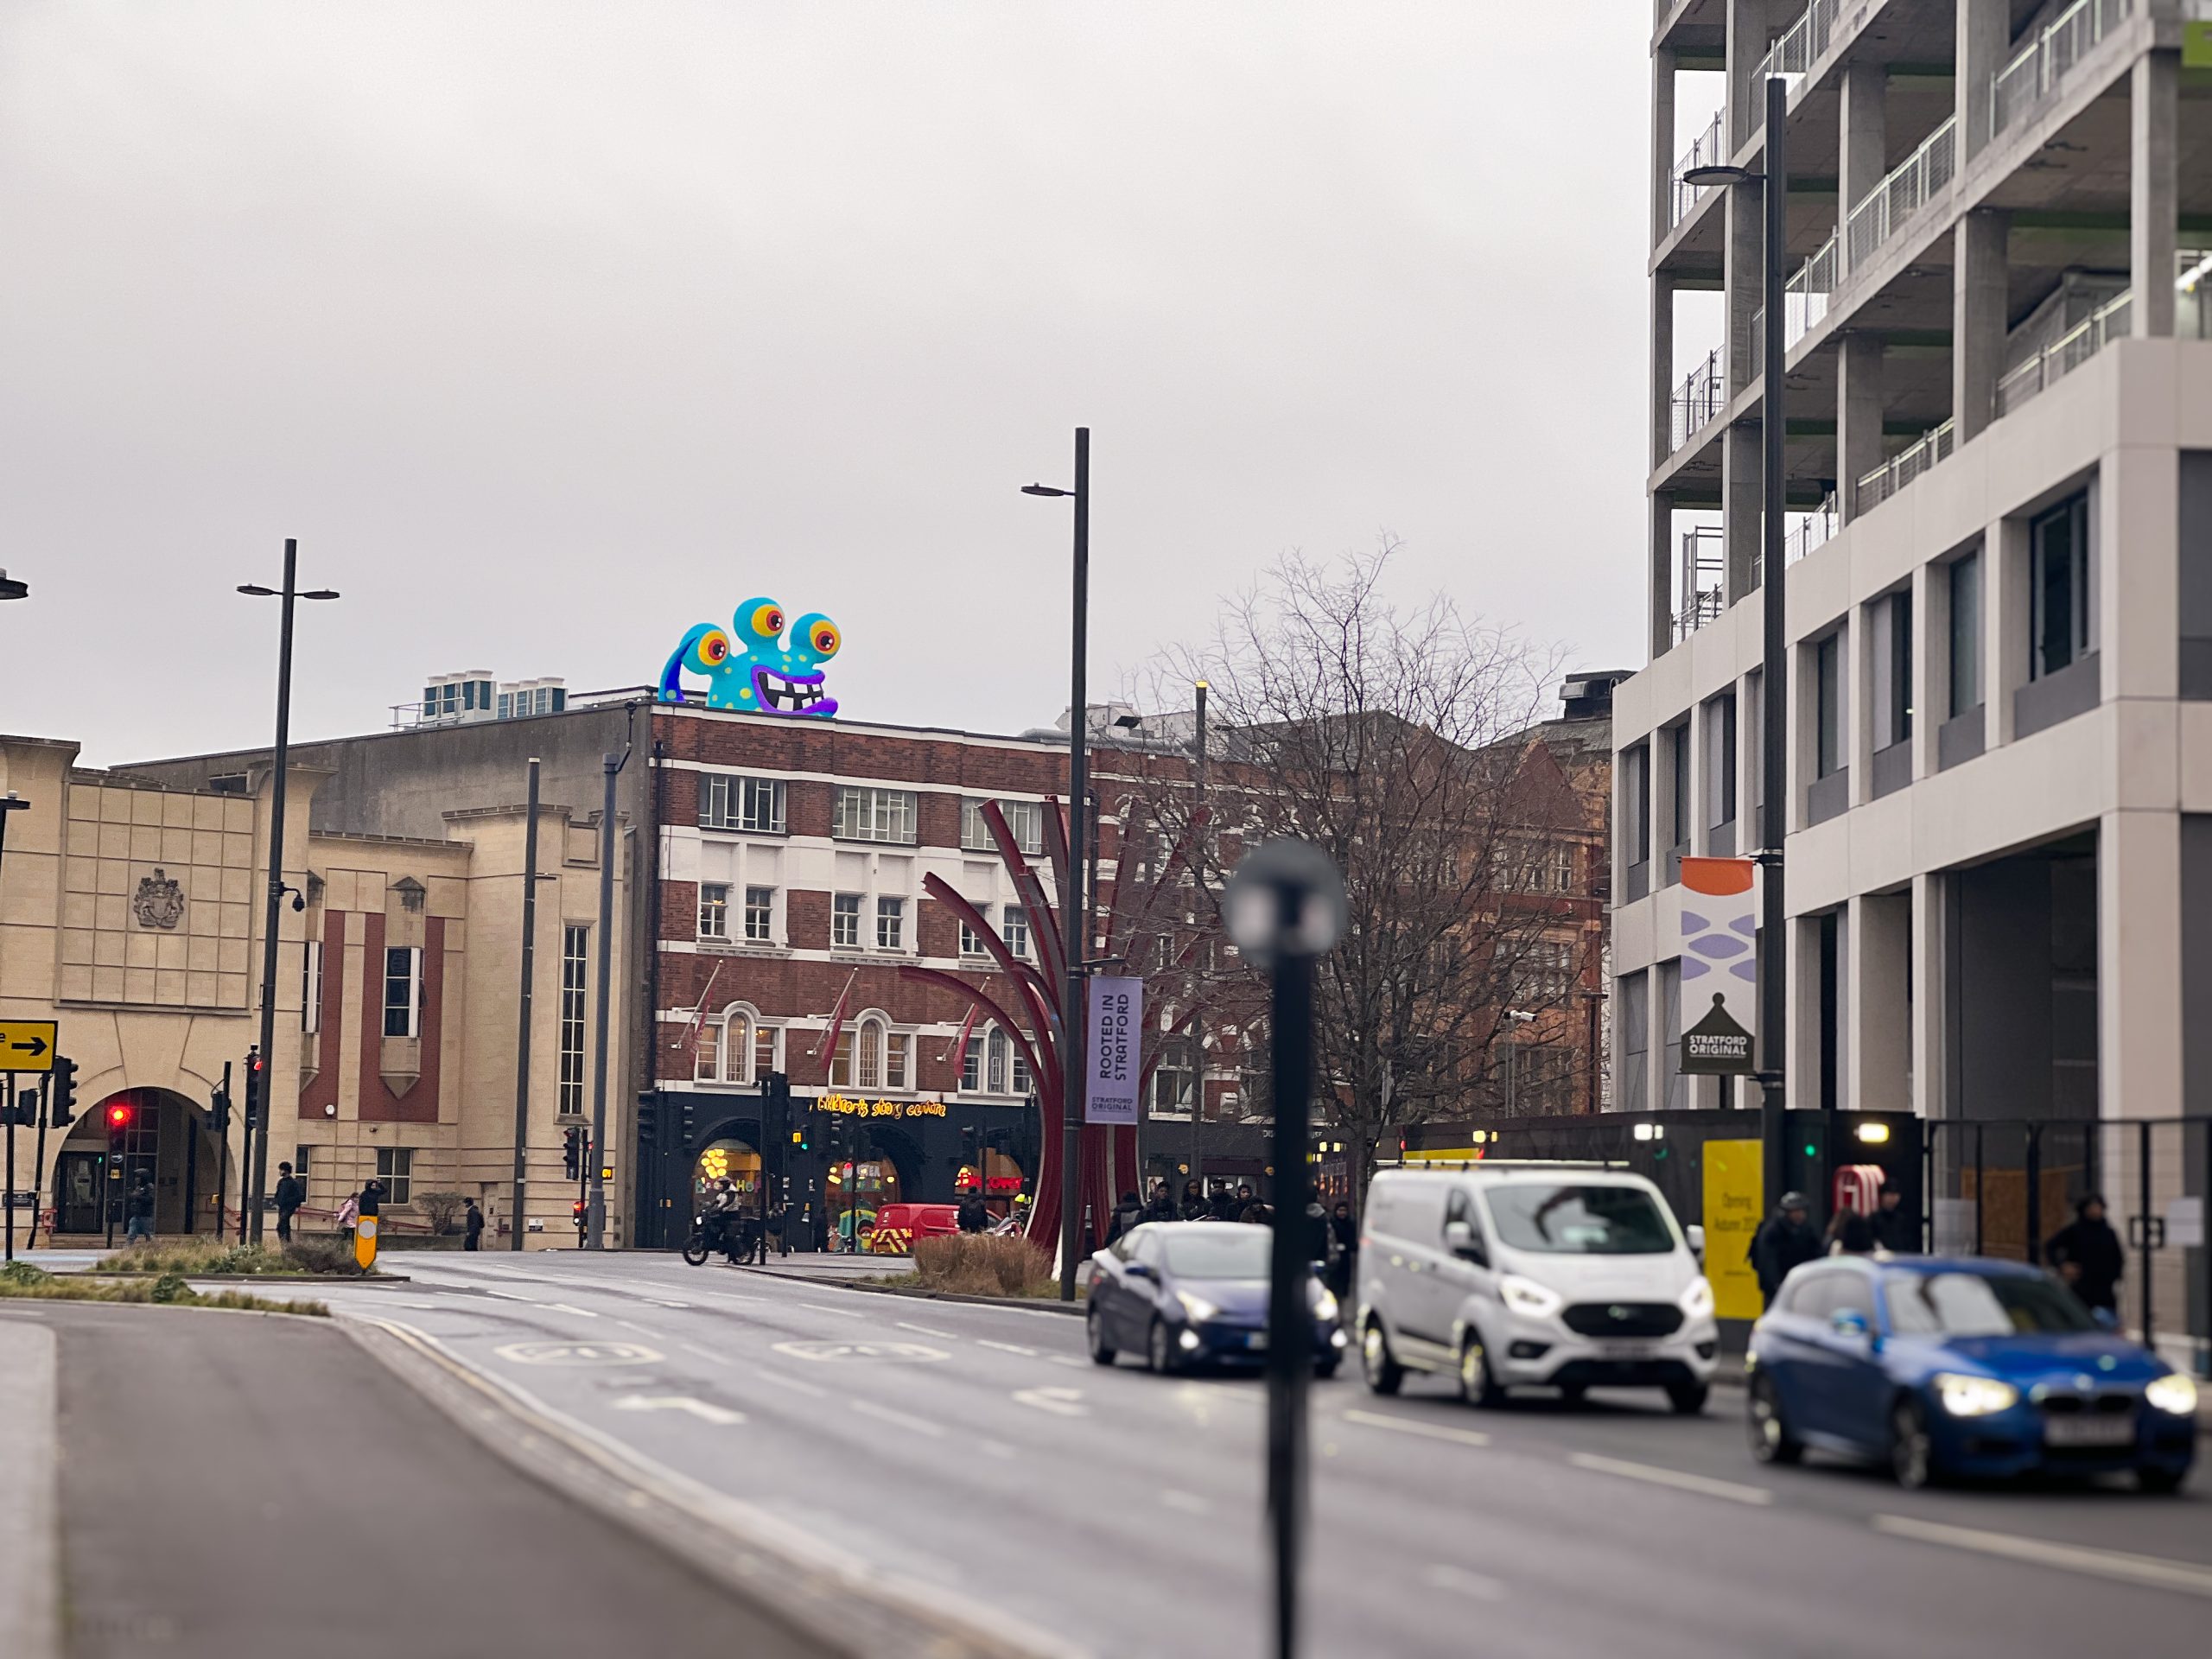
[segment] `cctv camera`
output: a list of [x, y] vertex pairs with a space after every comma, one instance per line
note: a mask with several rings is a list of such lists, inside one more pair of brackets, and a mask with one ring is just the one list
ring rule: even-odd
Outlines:
[[306, 906], [303, 895], [296, 891], [292, 893], [291, 907], [296, 912], [303, 912]]

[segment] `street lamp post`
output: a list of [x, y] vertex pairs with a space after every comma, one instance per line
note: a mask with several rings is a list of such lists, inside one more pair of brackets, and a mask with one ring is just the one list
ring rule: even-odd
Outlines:
[[1788, 712], [1783, 515], [1786, 508], [1784, 389], [1786, 327], [1783, 313], [1787, 196], [1787, 82], [1777, 75], [1764, 85], [1764, 174], [1732, 166], [1691, 168], [1682, 177], [1691, 185], [1764, 184], [1762, 405], [1762, 775], [1761, 850], [1755, 855], [1763, 870], [1758, 955], [1758, 1016], [1764, 1179], [1768, 1193], [1778, 1193], [1787, 1183], [1784, 1114], [1787, 1107], [1787, 918], [1784, 901], [1783, 852], [1786, 836], [1786, 726]]
[[1090, 429], [1078, 427], [1075, 431], [1074, 487], [1068, 491], [1036, 483], [1021, 487], [1027, 495], [1071, 498], [1073, 505], [1069, 790], [1069, 868], [1071, 891], [1060, 898], [1065, 931], [1078, 937], [1065, 939], [1062, 1007], [1063, 1142], [1060, 1300], [1074, 1301], [1081, 1186], [1079, 1160], [1085, 1090], [1084, 1058], [1086, 962], [1090, 948], [1086, 889], [1088, 826], [1087, 683], [1088, 531]]
[[599, 839], [598, 959], [595, 993], [592, 1122], [588, 1192], [587, 1249], [604, 1249], [607, 1053], [610, 1018], [613, 867], [616, 848], [615, 820], [618, 779], [632, 752], [626, 747], [619, 754], [608, 753], [603, 756], [603, 799]]
[[296, 600], [329, 601], [340, 597], [334, 589], [296, 589], [296, 539], [285, 539], [283, 587], [280, 591], [256, 584], [239, 584], [237, 592], [253, 596], [281, 597], [280, 644], [260, 1004], [258, 1089], [249, 1077], [247, 1122], [258, 1122], [262, 1131], [252, 1150], [244, 1198], [249, 1207], [251, 1240], [258, 1243], [263, 1233], [263, 1214], [275, 1060], [276, 988], [282, 900], [288, 888], [283, 878], [283, 842], [286, 815], [289, 709]]
[[[1195, 682], [1193, 798], [1192, 865], [1202, 887], [1208, 880], [1207, 833], [1207, 770], [1209, 683], [1204, 677]], [[1193, 1056], [1194, 1084], [1191, 1122], [1189, 1179], [1196, 1181], [1201, 1197], [1205, 1192], [1201, 1143], [1201, 1123], [1207, 1096], [1207, 1060], [1205, 1045], [1203, 971], [1211, 964], [1207, 955], [1201, 953], [1199, 981], [1193, 985], [1190, 1039]]]

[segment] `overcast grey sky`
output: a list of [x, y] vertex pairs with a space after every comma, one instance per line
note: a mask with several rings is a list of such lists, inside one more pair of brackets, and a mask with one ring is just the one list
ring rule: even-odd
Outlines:
[[1, 561], [35, 595], [0, 611], [0, 730], [81, 738], [89, 764], [265, 741], [271, 717], [276, 608], [231, 590], [277, 577], [283, 537], [301, 538], [303, 581], [344, 589], [343, 603], [302, 608], [295, 731], [310, 736], [376, 728], [435, 671], [562, 675], [580, 690], [650, 681], [683, 629], [759, 593], [836, 617], [847, 640], [832, 679], [848, 716], [1013, 730], [1055, 717], [1065, 702], [1066, 506], [1016, 493], [1032, 478], [1065, 481], [1073, 425], [1094, 429], [1093, 685], [1109, 687], [1167, 640], [1205, 633], [1219, 598], [1286, 548], [1324, 554], [1402, 537], [1398, 582], [1564, 645], [1580, 665], [1641, 664], [1647, 0], [1530, 3], [729, 0], [713, 4], [15, 3], [0, 14]]

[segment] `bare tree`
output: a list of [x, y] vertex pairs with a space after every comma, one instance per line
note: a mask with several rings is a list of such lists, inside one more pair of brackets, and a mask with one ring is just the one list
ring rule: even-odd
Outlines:
[[[1392, 605], [1382, 588], [1395, 544], [1386, 539], [1376, 550], [1325, 564], [1288, 556], [1226, 610], [1211, 641], [1169, 653], [1160, 679], [1207, 681], [1219, 726], [1210, 822], [1194, 823], [1189, 789], [1156, 789], [1146, 804], [1166, 842], [1188, 849], [1215, 893], [1244, 846], [1294, 835], [1321, 847], [1344, 870], [1351, 908], [1347, 933], [1317, 976], [1317, 1061], [1327, 1080], [1321, 1110], [1357, 1148], [1362, 1190], [1383, 1140], [1430, 1117], [1503, 1105], [1503, 1042], [1522, 1053], [1569, 1048], [1582, 941], [1553, 899], [1563, 836], [1583, 830], [1587, 810], [1532, 732], [1559, 657], [1466, 615], [1440, 594], [1407, 611]], [[1256, 995], [1241, 1037], [1263, 1055]]]

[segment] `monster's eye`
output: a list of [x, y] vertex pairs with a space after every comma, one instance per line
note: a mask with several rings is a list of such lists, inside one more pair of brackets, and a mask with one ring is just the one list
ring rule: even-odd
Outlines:
[[779, 607], [772, 603], [763, 603], [753, 609], [748, 620], [753, 632], [764, 639], [779, 639], [786, 627], [786, 620]]
[[841, 637], [836, 626], [826, 619], [816, 620], [810, 632], [809, 642], [816, 655], [825, 658], [835, 655], [841, 645]]
[[717, 665], [728, 658], [731, 651], [731, 644], [727, 635], [718, 629], [703, 635], [698, 643], [697, 650], [700, 659], [709, 666]]

